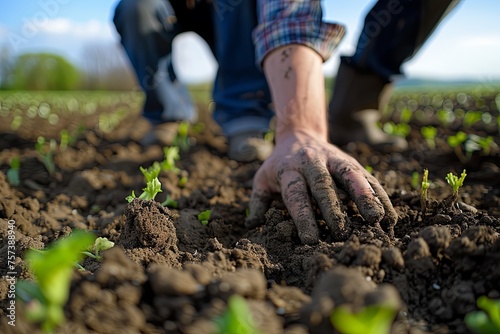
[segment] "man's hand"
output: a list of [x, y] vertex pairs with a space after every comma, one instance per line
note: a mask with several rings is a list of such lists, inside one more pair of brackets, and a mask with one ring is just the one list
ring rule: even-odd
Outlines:
[[343, 239], [347, 237], [346, 215], [343, 211], [337, 191], [337, 185], [346, 190], [355, 202], [360, 213], [367, 222], [379, 228], [381, 224], [389, 235], [393, 236], [393, 228], [397, 220], [397, 215], [385, 191], [376, 179], [369, 173], [353, 158], [335, 146], [304, 132], [295, 132], [281, 138], [270, 157], [263, 164], [257, 172], [253, 182], [253, 190], [249, 206], [250, 214], [246, 221], [247, 227], [254, 227], [262, 224], [273, 193], [281, 193], [284, 202], [297, 228], [299, 237], [304, 244], [313, 244], [319, 242], [319, 232], [309, 196], [309, 191], [316, 201], [328, 226], [336, 239]]

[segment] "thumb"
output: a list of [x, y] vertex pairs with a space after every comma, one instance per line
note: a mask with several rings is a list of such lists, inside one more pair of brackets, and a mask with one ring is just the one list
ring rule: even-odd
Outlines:
[[271, 202], [272, 198], [271, 194], [268, 188], [264, 185], [254, 182], [253, 188], [251, 196], [249, 203], [249, 214], [245, 221], [245, 226], [249, 228], [253, 228], [264, 224], [265, 220], [265, 214]]

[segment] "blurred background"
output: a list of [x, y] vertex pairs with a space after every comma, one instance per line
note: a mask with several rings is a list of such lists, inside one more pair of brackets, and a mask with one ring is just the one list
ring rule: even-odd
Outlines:
[[[0, 15], [0, 89], [43, 90], [47, 89], [80, 90], [139, 90], [111, 20], [118, 0], [90, 0], [82, 1], [60, 0], [27, 0], [23, 1], [4, 1]], [[494, 83], [500, 81], [500, 26], [498, 20], [500, 0], [465, 0], [445, 20], [417, 56], [405, 65], [405, 74], [414, 83], [440, 81]], [[186, 33], [177, 37], [174, 43], [174, 65], [181, 80], [188, 84], [210, 83], [215, 76], [217, 65], [208, 48], [195, 33]], [[346, 25], [348, 33], [336, 53], [324, 66], [325, 76], [335, 77], [340, 54], [351, 54], [355, 46], [365, 13], [372, 5], [374, 1], [362, 0], [341, 1], [327, 0], [323, 2], [326, 20], [340, 22]]]

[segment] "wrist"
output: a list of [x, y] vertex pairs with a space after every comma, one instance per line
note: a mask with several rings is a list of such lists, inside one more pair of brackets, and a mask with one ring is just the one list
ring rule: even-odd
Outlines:
[[[294, 103], [290, 103], [282, 110], [277, 112], [276, 133], [276, 139], [278, 140], [283, 137], [293, 136], [295, 134], [312, 137], [318, 140], [328, 141], [328, 124], [325, 109], [317, 106], [299, 106]], [[303, 112], [306, 110], [311, 112]]]

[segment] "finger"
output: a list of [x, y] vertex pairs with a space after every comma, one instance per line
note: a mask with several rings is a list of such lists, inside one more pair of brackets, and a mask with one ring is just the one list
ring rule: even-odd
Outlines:
[[394, 237], [394, 226], [397, 224], [398, 216], [387, 194], [376, 178], [372, 175], [367, 172], [367, 179], [376, 193], [379, 199], [383, 206], [385, 214], [383, 218], [380, 222], [383, 229], [388, 235], [390, 238]]
[[346, 215], [342, 208], [342, 206], [337, 194], [337, 188], [327, 168], [318, 161], [312, 163], [304, 172], [308, 184], [312, 194], [318, 204], [327, 224], [332, 231], [332, 234], [340, 239], [344, 239], [347, 237], [346, 224]]
[[265, 214], [271, 202], [271, 195], [268, 189], [259, 185], [255, 183], [254, 184], [249, 204], [249, 214], [245, 221], [245, 226], [248, 228], [254, 228], [261, 225], [265, 223]]
[[281, 174], [279, 181], [281, 186], [281, 191], [283, 200], [296, 226], [300, 240], [305, 244], [316, 244], [319, 240], [319, 231], [311, 205], [306, 183], [303, 176], [299, 173], [295, 171], [289, 171]]
[[330, 171], [337, 181], [341, 183], [345, 190], [347, 190], [351, 197], [354, 201], [359, 211], [365, 220], [378, 227], [379, 223], [384, 216], [384, 207], [378, 197], [371, 184], [367, 180], [363, 168], [352, 163], [352, 162], [345, 160], [338, 162], [333, 162], [327, 166]]

